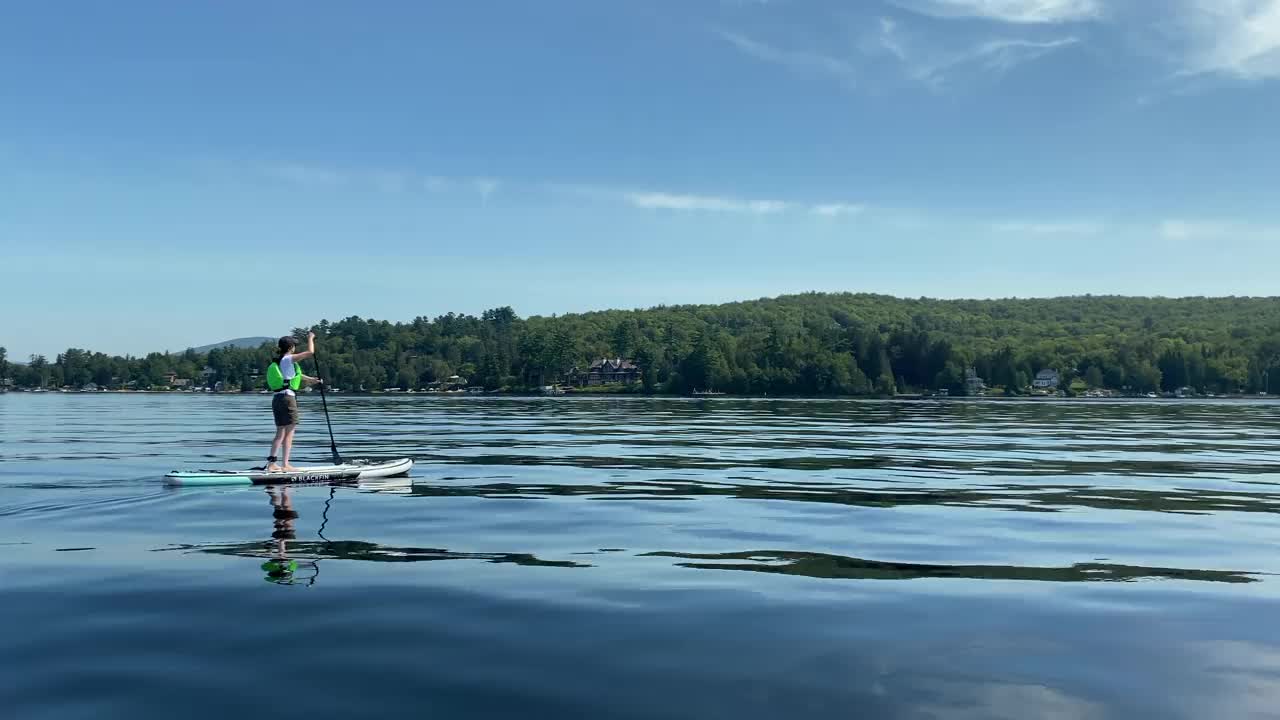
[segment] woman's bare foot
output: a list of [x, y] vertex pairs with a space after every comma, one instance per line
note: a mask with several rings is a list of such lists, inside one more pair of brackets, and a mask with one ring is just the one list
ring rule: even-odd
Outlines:
[[299, 469], [295, 467], [290, 464], [286, 464], [282, 469], [286, 472], [294, 472]]
[[266, 472], [279, 472], [283, 470], [278, 464], [272, 463], [266, 466]]

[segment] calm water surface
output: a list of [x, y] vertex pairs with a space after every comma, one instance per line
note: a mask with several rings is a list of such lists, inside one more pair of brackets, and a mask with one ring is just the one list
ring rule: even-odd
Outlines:
[[[167, 489], [160, 476], [172, 468], [229, 468], [261, 463], [271, 434], [269, 397], [41, 394], [0, 394], [0, 707], [9, 718], [273, 717], [946, 718], [1280, 718], [1280, 405], [1263, 402], [919, 402], [341, 397], [330, 403], [341, 449], [349, 457], [412, 457], [419, 462], [410, 480], [339, 487]], [[321, 460], [328, 452], [317, 398], [304, 398], [297, 460]]]

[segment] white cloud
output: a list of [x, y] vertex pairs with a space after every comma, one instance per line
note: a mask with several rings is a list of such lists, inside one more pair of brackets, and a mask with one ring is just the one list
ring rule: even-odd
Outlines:
[[790, 209], [791, 203], [773, 200], [744, 200], [728, 197], [665, 193], [667, 192], [626, 192], [623, 196], [628, 203], [637, 208], [688, 211], [732, 212], [737, 213], [767, 214], [778, 213]]
[[898, 36], [897, 30], [898, 26], [896, 22], [888, 18], [880, 18], [879, 25], [879, 45], [886, 52], [899, 60], [905, 61], [907, 58], [907, 53]]
[[382, 192], [393, 194], [404, 192], [408, 187], [410, 183], [410, 179], [408, 175], [404, 173], [395, 171], [375, 171], [369, 175], [373, 185]]
[[747, 208], [749, 212], [760, 214], [765, 214], [781, 212], [791, 209], [791, 204], [786, 202], [770, 200], [756, 200], [747, 202]]
[[903, 26], [891, 18], [880, 18], [875, 30], [867, 33], [859, 44], [859, 49], [871, 60], [876, 58], [897, 64], [905, 78], [936, 89], [956, 79], [986, 75], [998, 77], [1021, 65], [1078, 44], [1081, 38], [1069, 36], [1051, 39], [999, 38], [969, 44], [958, 48], [951, 36], [938, 36], [912, 25]]
[[826, 217], [834, 217], [856, 215], [865, 211], [865, 206], [859, 204], [837, 203], [831, 203], [827, 204], [818, 204], [811, 206], [810, 211], [813, 214]]
[[[1104, 22], [1124, 31], [1111, 37], [1130, 36], [1120, 48], [1134, 64], [1153, 54], [1166, 60], [1176, 69], [1175, 77], [1228, 78], [1247, 81], [1280, 79], [1280, 0], [966, 0], [888, 0], [895, 6], [930, 18], [946, 20], [983, 20], [1035, 33], [1040, 26]], [[720, 36], [746, 55], [796, 71], [828, 75], [849, 86], [883, 77], [869, 61], [892, 59], [900, 63], [907, 77], [935, 88], [962, 73], [985, 71], [999, 74], [1085, 40], [1079, 33], [1050, 40], [1032, 33], [978, 43], [960, 51], [955, 47], [955, 32], [942, 33], [932, 22], [911, 22], [906, 18], [881, 17], [874, 28], [865, 28], [856, 49], [861, 54], [845, 57], [812, 50], [780, 47], [735, 32], [719, 31]]]
[[1184, 55], [1181, 59], [1184, 75], [1218, 74], [1249, 80], [1280, 78], [1280, 0], [1181, 0], [1181, 9], [1176, 22], [1180, 30], [1185, 33]]
[[1205, 219], [1183, 219], [1171, 218], [1159, 222], [1156, 226], [1156, 231], [1159, 237], [1168, 241], [1214, 241], [1223, 246], [1242, 243], [1248, 245], [1280, 242], [1280, 225], [1274, 222], [1237, 220]]
[[963, 74], [973, 76], [983, 74], [999, 76], [1018, 66], [1080, 43], [1080, 37], [1070, 36], [1049, 39], [1005, 38], [987, 40], [958, 48], [953, 36], [939, 37], [911, 25], [902, 25], [892, 17], [879, 17], [873, 30], [865, 30], [854, 46], [848, 59], [806, 49], [783, 48], [735, 32], [716, 30], [717, 34], [747, 56], [796, 71], [828, 76], [851, 88], [858, 87], [860, 77], [881, 80], [886, 76], [884, 63], [896, 64], [906, 79], [936, 88]]
[[1098, 235], [1106, 229], [1102, 223], [1092, 221], [1047, 222], [1007, 221], [993, 224], [991, 228], [997, 232], [1033, 235]]
[[499, 181], [489, 178], [476, 178], [471, 181], [471, 185], [481, 196], [483, 200], [487, 201], [492, 194], [497, 190], [500, 184]]
[[1230, 230], [1230, 224], [1217, 221], [1192, 221], [1177, 219], [1168, 219], [1161, 222], [1159, 226], [1159, 233], [1164, 239], [1173, 240], [1201, 239], [1225, 236]]
[[1036, 60], [1055, 51], [1075, 45], [1080, 41], [1073, 36], [1053, 40], [1039, 41], [1016, 39], [1002, 39], [987, 41], [959, 53], [913, 64], [909, 75], [922, 82], [936, 86], [944, 83], [957, 71], [964, 68], [979, 68], [998, 75], [1006, 73], [1022, 64]]
[[474, 192], [486, 201], [500, 188], [501, 180], [485, 177], [463, 178], [421, 174], [410, 171], [394, 170], [338, 169], [314, 165], [290, 163], [265, 166], [263, 170], [268, 177], [307, 189], [331, 188], [341, 186], [358, 191], [375, 191], [390, 194], [398, 194], [424, 190], [431, 193], [463, 191]]
[[835, 77], [852, 88], [856, 83], [858, 71], [854, 65], [846, 60], [804, 50], [794, 50], [779, 48], [753, 39], [741, 34], [727, 31], [717, 31], [719, 35], [744, 54], [765, 62], [782, 66], [797, 72], [814, 72]]
[[1188, 716], [1204, 717], [1264, 718], [1275, 714], [1274, 699], [1280, 691], [1280, 653], [1273, 647], [1260, 642], [1233, 640], [1211, 640], [1186, 644], [1181, 651], [1186, 653], [1181, 664], [1190, 672], [1214, 677], [1218, 691], [1192, 699], [1187, 708]]
[[1046, 718], [1054, 720], [1098, 720], [1108, 716], [1107, 708], [1099, 703], [1044, 685], [991, 682], [931, 681], [925, 683], [919, 704], [911, 708], [913, 717], [945, 717], [954, 720], [1021, 720], [1025, 718]]
[[985, 66], [995, 70], [1006, 71], [1022, 63], [1034, 60], [1056, 50], [1077, 44], [1080, 38], [1066, 37], [1049, 41], [1011, 40], [997, 40], [986, 42], [974, 48], [966, 59], [980, 62]]
[[661, 191], [646, 191], [579, 183], [548, 182], [537, 185], [547, 191], [572, 195], [599, 202], [620, 201], [635, 208], [649, 210], [687, 211], [768, 215], [794, 212], [823, 217], [847, 217], [860, 214], [868, 210], [867, 205], [844, 202], [806, 202], [771, 199], [748, 199], [727, 195], [706, 195]]
[[893, 0], [898, 6], [918, 13], [941, 18], [976, 18], [1009, 23], [1030, 24], [1057, 23], [1100, 19], [1105, 14], [1101, 0]]
[[344, 175], [331, 169], [299, 164], [290, 163], [269, 166], [265, 168], [265, 173], [269, 176], [293, 184], [306, 187], [336, 186], [344, 181]]

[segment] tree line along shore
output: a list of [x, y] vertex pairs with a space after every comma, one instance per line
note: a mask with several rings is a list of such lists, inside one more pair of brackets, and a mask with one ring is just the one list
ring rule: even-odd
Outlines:
[[[1280, 298], [1150, 298], [1109, 296], [984, 300], [909, 299], [869, 294], [812, 293], [716, 305], [668, 306], [522, 318], [507, 306], [478, 315], [450, 314], [396, 323], [355, 317], [292, 330], [295, 337], [316, 331], [321, 372], [332, 387], [348, 392], [606, 392], [791, 396], [1000, 395], [1252, 395], [1280, 392]], [[0, 347], [0, 384], [7, 389], [176, 390], [260, 391], [273, 346], [265, 345], [120, 357], [71, 347], [51, 360], [37, 355], [15, 363]]]

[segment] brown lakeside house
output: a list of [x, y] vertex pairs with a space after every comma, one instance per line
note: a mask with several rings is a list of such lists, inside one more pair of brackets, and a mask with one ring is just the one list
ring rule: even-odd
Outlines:
[[575, 367], [569, 374], [570, 383], [577, 386], [590, 386], [616, 384], [626, 384], [639, 383], [642, 378], [642, 370], [631, 361], [619, 358], [603, 358], [592, 363], [588, 370], [584, 372]]

